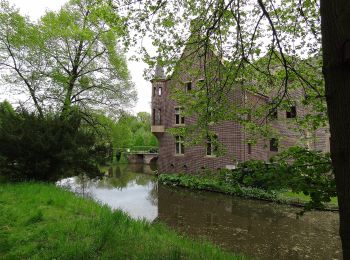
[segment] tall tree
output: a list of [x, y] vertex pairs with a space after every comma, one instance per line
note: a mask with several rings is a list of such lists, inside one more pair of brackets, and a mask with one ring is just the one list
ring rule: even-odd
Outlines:
[[59, 12], [48, 12], [38, 21], [33, 23], [26, 17], [21, 16], [17, 10], [9, 5], [6, 1], [1, 1], [0, 12], [0, 66], [8, 73], [4, 78], [10, 85], [12, 90], [28, 93], [38, 113], [42, 115], [47, 109], [58, 111], [63, 115], [68, 112], [72, 106], [79, 106], [82, 111], [88, 111], [95, 108], [115, 111], [135, 100], [135, 90], [130, 78], [122, 47], [122, 38], [127, 37], [128, 33], [123, 19], [110, 8], [108, 1], [102, 0], [95, 1], [89, 0], [71, 0]]
[[[172, 70], [175, 66], [185, 46], [198, 46], [191, 49], [193, 53], [198, 51], [203, 58], [212, 50], [225, 66], [226, 73], [215, 78], [224, 78], [229, 84], [222, 84], [222, 79], [216, 84], [204, 84], [202, 89], [206, 94], [202, 96], [207, 107], [206, 112], [211, 108], [210, 99], [225, 100], [223, 96], [232, 90], [229, 86], [237, 86], [254, 91], [264, 89], [258, 83], [260, 78], [253, 80], [251, 76], [262, 75], [272, 88], [272, 105], [276, 107], [291, 99], [294, 87], [304, 88], [304, 96], [302, 102], [312, 104], [316, 117], [316, 125], [327, 119], [328, 113], [331, 136], [331, 155], [337, 186], [340, 214], [340, 231], [344, 259], [350, 259], [350, 145], [348, 136], [350, 125], [349, 112], [350, 42], [350, 31], [349, 27], [350, 3], [344, 0], [304, 0], [283, 0], [279, 1], [255, 0], [196, 0], [174, 1], [170, 0], [146, 1], [139, 5], [133, 5], [128, 1], [114, 0], [114, 9], [126, 8], [132, 21], [137, 18], [134, 28], [144, 36], [151, 37], [159, 52], [159, 56], [151, 57], [146, 51], [145, 58], [153, 66], [161, 56], [161, 62]], [[328, 112], [324, 107], [327, 102]]]
[[340, 226], [340, 234], [342, 242], [343, 254], [343, 259], [350, 259], [350, 160], [350, 141], [348, 137], [350, 129], [350, 106], [349, 102], [350, 98], [350, 20], [350, 2], [343, 0], [329, 1], [325, 0], [321, 0], [322, 34], [323, 62], [323, 72], [325, 79], [328, 112], [331, 135], [331, 154], [332, 162], [336, 178], [337, 191], [339, 204]]
[[102, 114], [95, 115], [100, 126], [99, 130], [104, 138], [104, 139], [100, 141], [112, 143], [115, 149], [132, 148], [135, 146], [143, 147], [148, 148], [146, 147], [154, 148], [158, 146], [157, 138], [151, 133], [151, 117], [149, 113], [145, 112], [140, 112], [135, 116], [124, 113], [115, 121], [113, 119], [109, 118]]

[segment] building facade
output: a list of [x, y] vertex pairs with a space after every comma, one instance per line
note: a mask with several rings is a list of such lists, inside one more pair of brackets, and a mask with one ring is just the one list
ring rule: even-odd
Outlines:
[[[179, 62], [177, 75], [166, 79], [161, 68], [157, 68], [152, 84], [152, 132], [157, 137], [159, 144], [159, 155], [157, 163], [159, 171], [163, 173], [194, 173], [209, 169], [234, 169], [237, 163], [253, 159], [266, 160], [280, 151], [294, 145], [302, 145], [314, 150], [329, 151], [329, 136], [327, 128], [320, 129], [313, 133], [303, 133], [295, 130], [295, 117], [303, 117], [307, 112], [301, 103], [297, 103], [288, 110], [278, 109], [272, 113], [273, 120], [269, 122], [273, 129], [277, 131], [282, 138], [278, 140], [274, 138], [260, 138], [253, 143], [249, 143], [249, 134], [244, 125], [233, 120], [220, 122], [211, 126], [211, 131], [215, 133], [215, 137], [225, 148], [225, 153], [217, 156], [215, 144], [209, 140], [200, 145], [190, 146], [185, 146], [183, 136], [169, 134], [169, 129], [195, 124], [196, 116], [183, 117], [182, 109], [173, 98], [172, 92], [175, 88], [182, 90], [188, 95], [192, 95], [195, 90], [203, 79], [201, 72], [196, 76], [187, 72], [188, 68], [182, 69]], [[238, 89], [229, 94], [229, 101], [250, 108], [269, 103], [269, 97], [264, 95], [250, 92]], [[203, 62], [198, 59], [189, 66], [196, 68], [199, 72], [203, 71]], [[298, 90], [294, 95], [303, 95]], [[303, 136], [309, 136], [308, 141], [304, 140]]]

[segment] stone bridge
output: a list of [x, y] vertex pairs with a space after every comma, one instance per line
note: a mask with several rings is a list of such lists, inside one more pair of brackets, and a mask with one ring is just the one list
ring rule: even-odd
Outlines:
[[130, 152], [132, 153], [128, 153], [127, 156], [129, 163], [136, 163], [151, 164], [152, 162], [156, 162], [156, 161], [158, 158], [158, 153], [140, 152]]

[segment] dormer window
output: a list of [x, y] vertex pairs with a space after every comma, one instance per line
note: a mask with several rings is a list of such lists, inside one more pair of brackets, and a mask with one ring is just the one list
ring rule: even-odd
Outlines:
[[278, 112], [277, 108], [272, 108], [271, 110], [270, 108], [269, 115], [270, 113], [270, 118], [273, 119], [278, 119]]
[[272, 138], [271, 140], [270, 138], [270, 151], [277, 152], [278, 152], [278, 140], [276, 138]]
[[248, 112], [247, 116], [247, 120], [248, 122], [252, 121], [252, 116], [251, 112]]
[[188, 92], [192, 90], [192, 82], [188, 82], [186, 83], [185, 84], [185, 88], [186, 92]]
[[295, 104], [294, 106], [291, 106], [289, 111], [286, 111], [286, 117], [289, 118], [295, 118], [297, 114], [296, 108]]
[[197, 86], [202, 87], [203, 87], [205, 83], [204, 79], [200, 79], [198, 80], [197, 81]]

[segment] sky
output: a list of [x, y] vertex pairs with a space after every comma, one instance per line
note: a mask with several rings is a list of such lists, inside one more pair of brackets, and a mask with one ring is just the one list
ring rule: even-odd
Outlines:
[[[131, 112], [135, 113], [135, 114], [142, 111], [151, 112], [151, 83], [143, 79], [143, 70], [148, 67], [144, 62], [128, 61], [128, 67], [134, 83], [137, 90], [138, 96], [138, 100]], [[27, 15], [33, 20], [40, 18], [44, 14], [46, 10], [59, 10], [62, 5], [68, 1], [66, 0], [9, 0], [10, 3], [15, 5], [20, 11], [23, 15]], [[127, 53], [127, 57], [130, 57], [135, 54], [132, 50]]]

